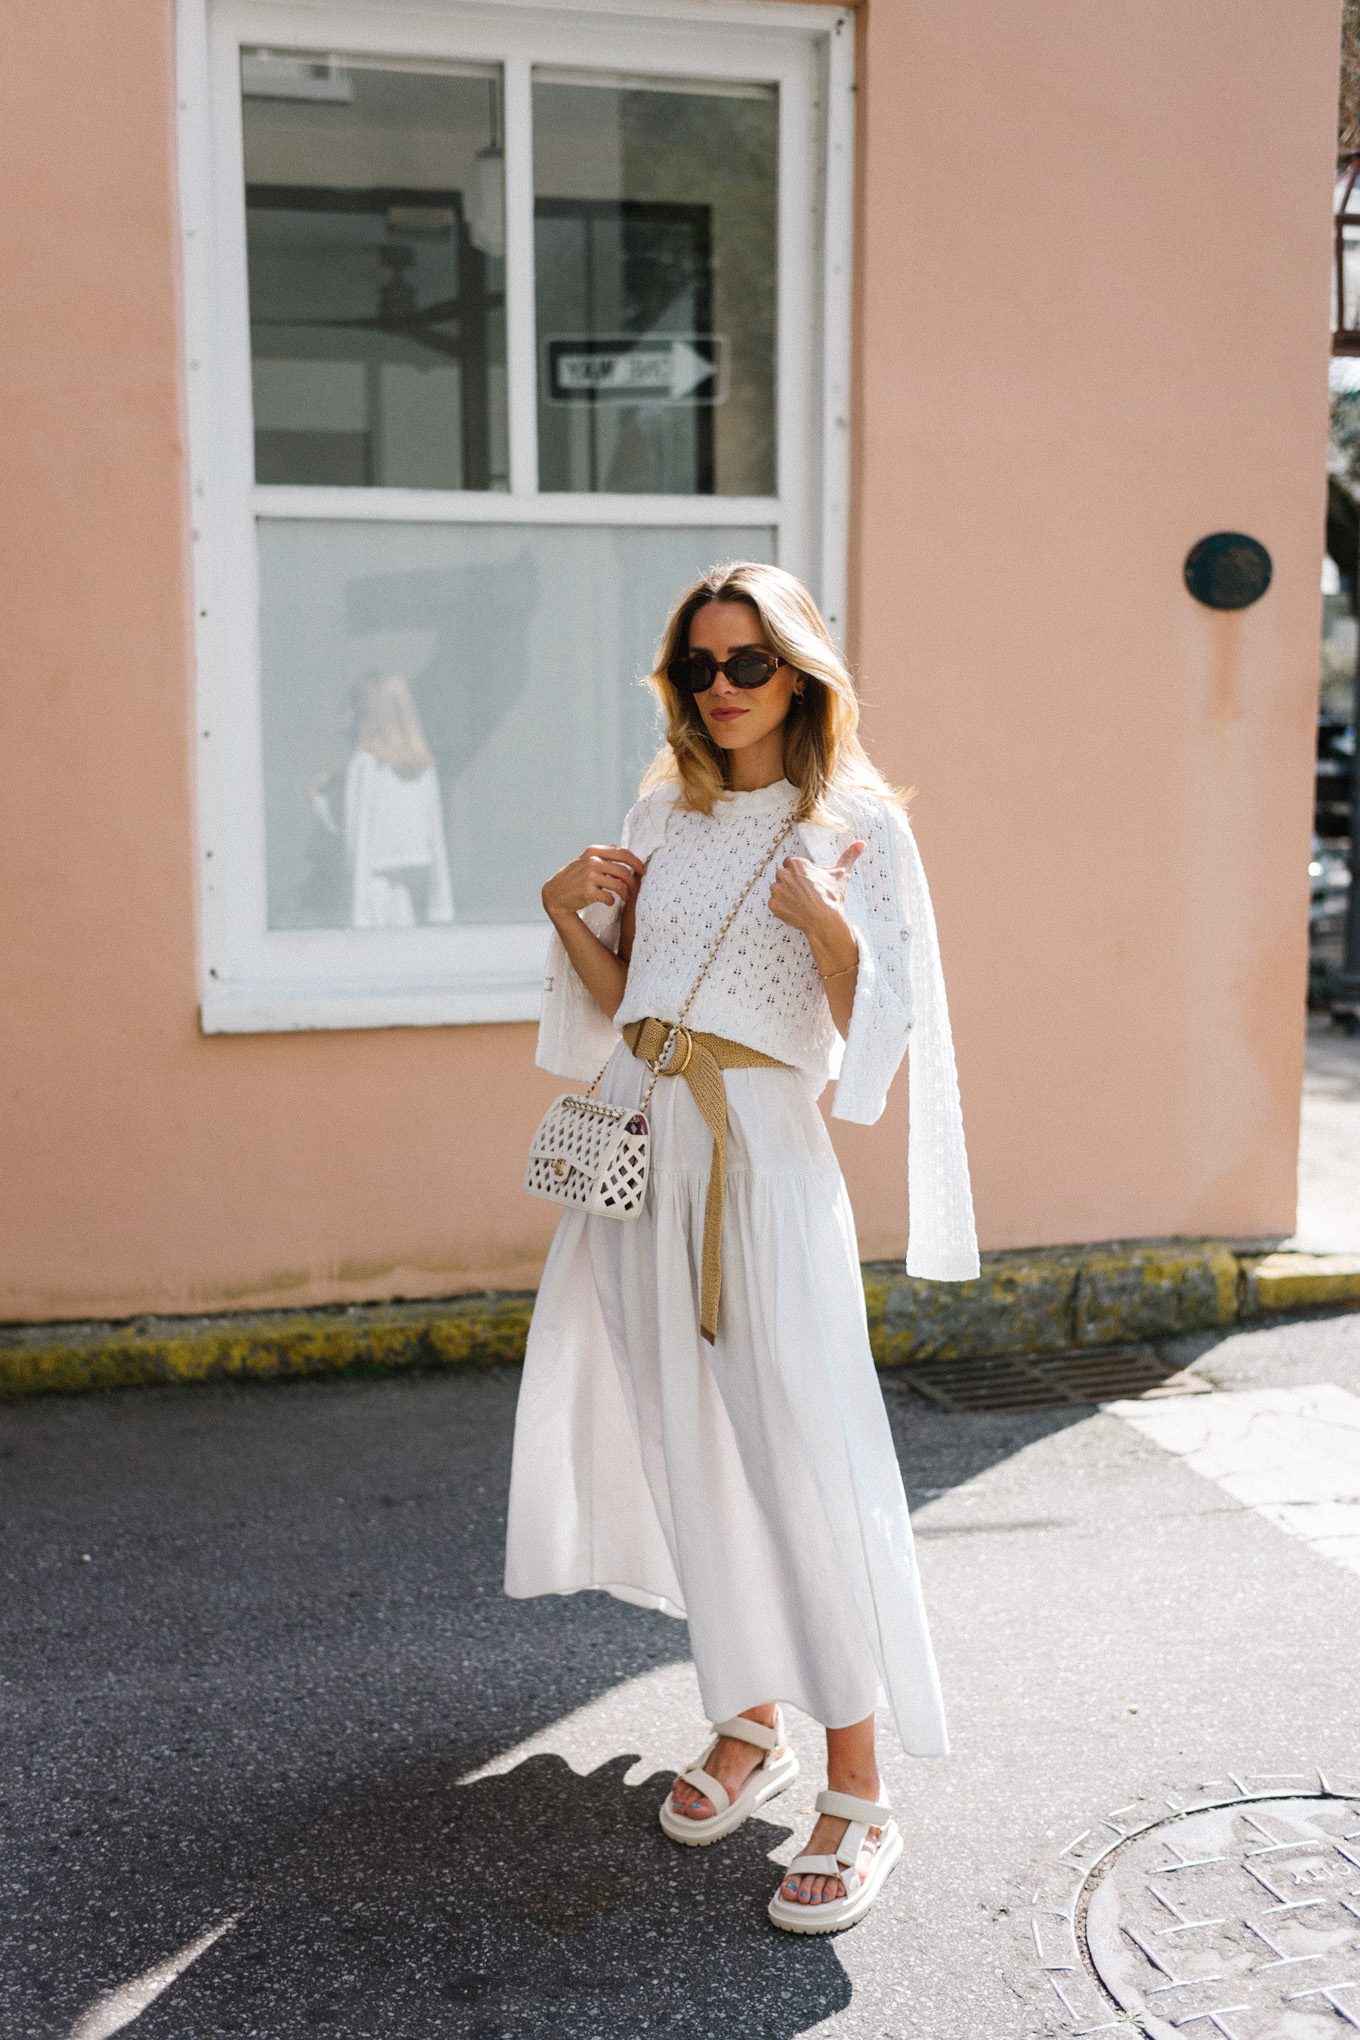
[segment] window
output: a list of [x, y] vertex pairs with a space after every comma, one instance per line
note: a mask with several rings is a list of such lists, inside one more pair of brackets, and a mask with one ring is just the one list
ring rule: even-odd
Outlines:
[[504, 230], [499, 72], [491, 66], [399, 67], [377, 62], [315, 63], [246, 50], [241, 59], [244, 176], [256, 482], [320, 486], [401, 486], [447, 490], [508, 488], [505, 376]]
[[547, 935], [537, 896], [544, 876], [620, 818], [658, 739], [646, 673], [667, 608], [686, 581], [718, 557], [774, 557], [809, 579], [834, 617], [843, 565], [849, 32], [837, 9], [746, 0], [696, 19], [681, 6], [446, 9], [427, 16], [380, 3], [349, 10], [185, 0], [180, 54], [199, 665], [205, 977], [201, 1020], [208, 1031], [533, 1018]]
[[589, 76], [535, 69], [533, 87], [540, 487], [551, 490], [769, 497], [776, 493], [775, 431], [777, 258], [778, 88], [770, 84]]

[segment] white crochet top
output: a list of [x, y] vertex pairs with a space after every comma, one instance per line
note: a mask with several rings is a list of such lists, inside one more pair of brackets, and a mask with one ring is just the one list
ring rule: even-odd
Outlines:
[[[979, 1261], [955, 1060], [932, 904], [915, 839], [903, 809], [872, 794], [835, 790], [831, 805], [846, 817], [845, 827], [800, 823], [780, 844], [737, 915], [685, 1018], [688, 1025], [741, 1041], [800, 1068], [817, 1095], [834, 1078], [831, 1117], [871, 1124], [881, 1116], [893, 1077], [909, 1047], [908, 1275], [943, 1281], [974, 1279]], [[593, 1080], [609, 1057], [626, 1022], [648, 1016], [677, 1017], [722, 922], [797, 803], [794, 785], [782, 778], [767, 787], [720, 797], [711, 816], [681, 809], [675, 783], [654, 786], [630, 807], [618, 840], [648, 864], [638, 895], [635, 936], [623, 999], [612, 1023], [602, 1012], [571, 965], [556, 929], [551, 931], [536, 1054], [537, 1065], [564, 1076]], [[840, 1037], [805, 936], [772, 914], [767, 901], [781, 859], [794, 854], [830, 866], [857, 837], [867, 845], [851, 869], [843, 908], [856, 937], [860, 960], [848, 1035]], [[582, 910], [582, 917], [606, 945], [617, 951], [622, 907], [604, 901]]]

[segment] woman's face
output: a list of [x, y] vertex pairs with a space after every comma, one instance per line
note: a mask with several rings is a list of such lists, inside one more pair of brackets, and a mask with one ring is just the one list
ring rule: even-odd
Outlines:
[[[738, 689], [724, 672], [716, 675], [712, 687], [693, 696], [706, 730], [717, 748], [731, 753], [762, 742], [784, 723], [798, 678], [794, 668], [782, 663], [768, 682], [754, 689]], [[689, 649], [708, 651], [716, 661], [724, 661], [736, 650], [753, 646], [769, 649], [754, 607], [740, 600], [714, 599], [699, 609], [689, 623]]]

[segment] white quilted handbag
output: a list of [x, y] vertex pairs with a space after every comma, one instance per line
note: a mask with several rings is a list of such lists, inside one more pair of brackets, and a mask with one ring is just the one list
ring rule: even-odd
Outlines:
[[524, 1186], [529, 1192], [585, 1210], [589, 1214], [626, 1218], [638, 1215], [643, 1207], [650, 1160], [650, 1127], [647, 1113], [639, 1108], [629, 1111], [581, 1094], [564, 1093], [553, 1102], [537, 1129], [531, 1145]]
[[795, 824], [787, 821], [720, 928], [677, 1020], [672, 1023], [659, 1055], [647, 1065], [652, 1075], [637, 1107], [614, 1106], [591, 1096], [603, 1076], [607, 1061], [585, 1093], [561, 1093], [550, 1105], [533, 1136], [524, 1181], [525, 1191], [596, 1215], [625, 1219], [638, 1216], [643, 1209], [650, 1162], [650, 1123], [646, 1109], [659, 1074], [663, 1073], [679, 1028], [733, 920], [773, 854]]

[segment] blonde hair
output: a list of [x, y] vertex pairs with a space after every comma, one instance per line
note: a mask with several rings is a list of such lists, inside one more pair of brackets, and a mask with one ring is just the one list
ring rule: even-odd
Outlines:
[[860, 710], [855, 683], [809, 591], [795, 576], [771, 564], [742, 561], [718, 563], [709, 569], [674, 603], [656, 652], [655, 669], [646, 677], [658, 700], [665, 725], [665, 742], [643, 774], [639, 792], [667, 782], [680, 783], [680, 807], [711, 814], [716, 800], [729, 797], [723, 752], [710, 739], [694, 696], [673, 686], [665, 671], [672, 659], [689, 649], [689, 633], [694, 616], [711, 601], [742, 601], [755, 612], [765, 643], [804, 678], [801, 696], [792, 699], [784, 724], [784, 773], [799, 791], [796, 819], [836, 825], [847, 820], [834, 806], [836, 793], [867, 793], [904, 808], [916, 790], [894, 788], [867, 756], [857, 734]]
[[426, 743], [419, 714], [406, 679], [397, 673], [384, 675], [374, 672], [363, 675], [350, 689], [354, 747], [366, 751], [389, 766], [403, 778], [416, 778], [435, 763]]

